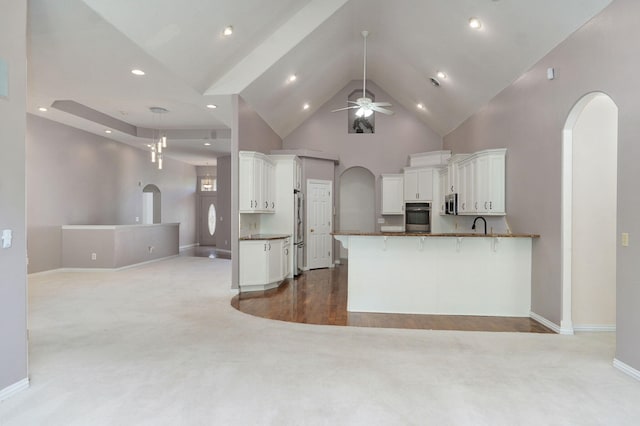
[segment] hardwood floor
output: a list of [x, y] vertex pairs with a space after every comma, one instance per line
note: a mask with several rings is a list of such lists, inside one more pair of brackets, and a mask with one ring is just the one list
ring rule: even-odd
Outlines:
[[276, 320], [303, 323], [328, 325], [393, 328], [477, 331], [516, 332], [554, 333], [552, 330], [529, 318], [438, 315], [424, 315], [361, 313], [351, 313], [346, 311], [347, 297], [347, 267], [343, 265], [335, 268], [307, 271], [295, 279], [289, 279], [276, 289], [260, 292], [242, 293], [234, 297], [231, 302], [232, 306], [241, 311], [253, 315]]

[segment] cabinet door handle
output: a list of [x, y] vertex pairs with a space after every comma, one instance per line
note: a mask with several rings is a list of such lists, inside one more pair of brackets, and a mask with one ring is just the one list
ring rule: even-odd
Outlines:
[[269, 252], [271, 249], [271, 245], [269, 242]]
[[478, 207], [478, 203], [476, 202], [475, 202], [475, 207], [476, 211], [478, 208], [477, 205]]
[[287, 247], [285, 250], [285, 254], [288, 255], [289, 253], [289, 251]]
[[454, 188], [452, 184], [451, 189], [452, 194], [454, 192]]
[[484, 205], [484, 209], [487, 210], [487, 203], [485, 200]]
[[492, 210], [492, 201], [490, 201], [489, 204], [489, 209]]
[[420, 198], [419, 197], [419, 195], [417, 192], [416, 194], [416, 199]]
[[264, 247], [264, 251], [266, 251], [267, 244], [265, 242]]
[[275, 209], [275, 204], [276, 203], [272, 202], [272, 209]]
[[265, 208], [268, 208], [268, 201], [265, 201]]

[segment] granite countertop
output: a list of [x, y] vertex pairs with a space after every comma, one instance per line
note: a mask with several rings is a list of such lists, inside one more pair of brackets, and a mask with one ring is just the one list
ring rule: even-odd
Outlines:
[[382, 236], [405, 237], [472, 237], [476, 238], [480, 237], [487, 238], [538, 238], [541, 236], [537, 234], [517, 233], [513, 233], [509, 234], [501, 233], [484, 234], [480, 233], [430, 233], [408, 232], [370, 232], [348, 231], [336, 231], [331, 234], [335, 236]]
[[252, 234], [242, 237], [239, 238], [240, 241], [263, 240], [270, 240], [283, 239], [291, 237], [291, 235], [289, 234]]

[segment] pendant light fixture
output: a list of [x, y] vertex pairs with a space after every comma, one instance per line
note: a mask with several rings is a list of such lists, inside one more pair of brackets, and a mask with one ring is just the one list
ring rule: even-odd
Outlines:
[[161, 114], [164, 114], [168, 112], [168, 110], [162, 107], [149, 107], [150, 111], [158, 117], [157, 122], [154, 118], [154, 125], [157, 131], [157, 135], [152, 136], [152, 143], [150, 144], [151, 150], [151, 163], [157, 163], [159, 171], [163, 169], [163, 149], [167, 148], [167, 139], [166, 135], [161, 134], [160, 125], [159, 121], [160, 121]]

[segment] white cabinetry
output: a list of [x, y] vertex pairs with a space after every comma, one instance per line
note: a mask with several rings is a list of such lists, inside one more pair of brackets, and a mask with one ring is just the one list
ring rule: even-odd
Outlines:
[[505, 149], [500, 150], [491, 150], [483, 151], [477, 154], [475, 174], [476, 178], [476, 187], [477, 213], [489, 215], [505, 215]]
[[288, 255], [290, 238], [284, 239], [252, 240], [244, 240], [240, 241], [239, 257], [240, 261], [239, 278], [239, 282], [241, 291], [258, 291], [276, 287], [287, 277], [289, 268], [289, 262]]
[[417, 168], [409, 167], [404, 169], [404, 200], [409, 202], [420, 201], [433, 201], [433, 168]]
[[452, 156], [449, 160], [447, 168], [447, 178], [446, 191], [445, 195], [448, 194], [459, 193], [460, 189], [460, 176], [459, 169], [461, 161], [471, 156], [468, 154], [457, 154]]
[[505, 161], [506, 149], [495, 149], [477, 152], [459, 163], [459, 214], [505, 215]]
[[382, 215], [402, 215], [404, 212], [404, 175], [400, 174], [381, 174], [382, 182], [381, 186], [382, 190]]
[[445, 197], [448, 193], [448, 168], [443, 168], [438, 171], [438, 185], [439, 191], [438, 197], [439, 201], [439, 205], [432, 206], [432, 209], [437, 208], [440, 215], [446, 215], [446, 210]]
[[280, 283], [284, 279], [283, 272], [283, 242], [282, 238], [277, 240], [270, 240], [266, 241], [266, 250], [268, 258], [268, 278], [267, 283]]
[[267, 156], [260, 153], [243, 151], [239, 153], [239, 213], [273, 213], [276, 208], [275, 198], [274, 169], [273, 164]]
[[291, 263], [291, 252], [292, 248], [291, 243], [291, 238], [287, 238], [283, 240], [282, 247], [283, 254], [282, 255], [282, 275], [283, 279], [289, 277], [291, 272], [290, 267]]
[[475, 196], [475, 187], [474, 164], [473, 159], [469, 159], [460, 163], [458, 170], [458, 214], [464, 215], [465, 214], [473, 214], [475, 210], [474, 204], [476, 203]]

